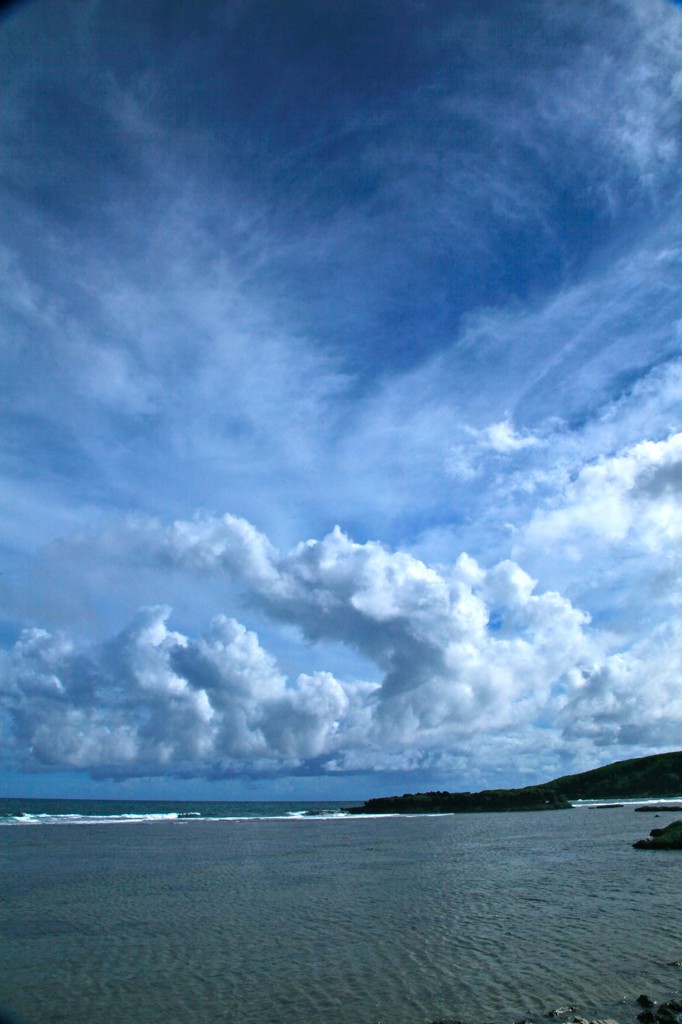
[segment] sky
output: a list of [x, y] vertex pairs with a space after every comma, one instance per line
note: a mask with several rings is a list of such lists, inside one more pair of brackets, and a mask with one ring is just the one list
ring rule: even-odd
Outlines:
[[8, 8], [0, 21], [0, 463], [0, 790], [6, 795], [344, 800], [407, 791], [525, 785], [682, 744], [682, 6], [667, 0], [189, 0], [35, 0]]

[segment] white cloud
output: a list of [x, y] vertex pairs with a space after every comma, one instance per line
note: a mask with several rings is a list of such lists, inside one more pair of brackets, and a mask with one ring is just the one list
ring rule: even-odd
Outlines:
[[509, 420], [503, 420], [488, 427], [483, 433], [488, 445], [492, 450], [501, 454], [535, 446], [540, 443], [539, 439], [528, 432], [516, 433]]
[[345, 688], [329, 673], [319, 672], [288, 683], [272, 657], [260, 645], [256, 636], [234, 620], [218, 616], [204, 635], [194, 640], [167, 628], [168, 608], [143, 609], [127, 629], [103, 645], [79, 650], [66, 638], [35, 629], [25, 631], [3, 664], [2, 701], [15, 723], [17, 751], [29, 767], [60, 766], [90, 769], [98, 773], [183, 772], [205, 775], [227, 761], [248, 762], [260, 768], [264, 759], [276, 767], [334, 751], [352, 700], [363, 696], [367, 687], [349, 685]]
[[520, 556], [527, 549], [561, 550], [573, 561], [591, 561], [597, 548], [619, 551], [620, 557], [638, 555], [662, 555], [669, 562], [679, 566], [679, 543], [682, 536], [682, 434], [678, 433], [661, 442], [644, 441], [616, 456], [602, 458], [582, 469], [576, 478], [555, 498], [550, 507], [538, 509], [517, 541]]
[[623, 747], [639, 745], [644, 749], [678, 747], [682, 717], [682, 623], [678, 620], [660, 625], [645, 639], [626, 651], [612, 655], [588, 673], [572, 675], [565, 694], [558, 702], [556, 723], [568, 741], [587, 738], [596, 747]]
[[[272, 620], [294, 624], [309, 641], [335, 640], [350, 646], [376, 665], [381, 682], [341, 682], [326, 670], [314, 671], [289, 683], [253, 634], [237, 622], [222, 616], [196, 641], [167, 628], [168, 608], [145, 609], [120, 635], [94, 649], [80, 651], [67, 639], [38, 630], [26, 631], [14, 649], [5, 685], [5, 706], [15, 717], [17, 736], [37, 763], [129, 771], [219, 772], [226, 758], [244, 763], [266, 759], [273, 763], [328, 758], [337, 769], [361, 747], [392, 756], [450, 748], [475, 731], [487, 734], [533, 718], [564, 674], [591, 659], [594, 642], [586, 633], [589, 618], [556, 593], [535, 594], [535, 582], [515, 564], [507, 561], [487, 572], [465, 555], [443, 573], [405, 552], [391, 552], [377, 542], [355, 543], [337, 529], [320, 541], [303, 542], [282, 558], [251, 525], [230, 516], [174, 524], [163, 533], [147, 533], [150, 560], [173, 557], [175, 570], [234, 575]], [[133, 553], [140, 559], [139, 536]]]
[[467, 426], [464, 432], [470, 437], [467, 443], [453, 445], [445, 458], [445, 468], [453, 478], [465, 481], [474, 479], [484, 471], [486, 460], [511, 456], [525, 449], [541, 446], [546, 442], [528, 430], [516, 431], [509, 419], [506, 418], [480, 430]]
[[[447, 760], [466, 755], [473, 764], [495, 764], [495, 741], [547, 751], [551, 734], [558, 751], [575, 747], [576, 757], [607, 744], [626, 753], [641, 744], [663, 745], [682, 722], [682, 709], [676, 684], [682, 633], [678, 622], [652, 628], [649, 638], [632, 644], [592, 624], [589, 615], [556, 591], [539, 591], [537, 583], [517, 562], [507, 559], [486, 570], [467, 554], [450, 565], [434, 568], [405, 551], [391, 551], [378, 542], [355, 543], [338, 528], [322, 539], [302, 542], [282, 556], [252, 524], [233, 516], [203, 517], [190, 521], [130, 527], [115, 552], [119, 562], [127, 545], [134, 562], [162, 565], [189, 578], [211, 574], [235, 580], [271, 623], [286, 623], [323, 651], [331, 640], [352, 648], [375, 667], [375, 678], [343, 681], [323, 666], [288, 680], [254, 633], [230, 617], [218, 616], [198, 639], [168, 628], [169, 608], [144, 609], [127, 629], [102, 645], [81, 648], [66, 637], [35, 629], [26, 631], [3, 663], [3, 706], [14, 722], [15, 747], [28, 765], [84, 767], [96, 774], [172, 773], [215, 777], [232, 773], [358, 771], [364, 766], [445, 771]], [[679, 488], [676, 472], [680, 441], [672, 437], [669, 442], [641, 446], [607, 465], [595, 466], [572, 490], [575, 503], [610, 490], [648, 502]], [[649, 515], [645, 538], [678, 530], [670, 518]], [[556, 543], [566, 520], [548, 519], [554, 538]], [[640, 524], [636, 509], [630, 523]]]
[[228, 514], [218, 518], [206, 515], [198, 516], [192, 521], [176, 521], [159, 539], [159, 557], [173, 564], [196, 570], [223, 570], [258, 588], [276, 584], [277, 574], [274, 566], [276, 551], [265, 536], [244, 519]]

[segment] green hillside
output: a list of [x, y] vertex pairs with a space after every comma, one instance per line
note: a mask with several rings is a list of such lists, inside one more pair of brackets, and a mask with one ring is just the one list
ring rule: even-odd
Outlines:
[[678, 751], [616, 762], [580, 774], [565, 776], [546, 784], [542, 787], [562, 794], [566, 799], [637, 798], [682, 796], [682, 751]]
[[564, 776], [540, 785], [513, 789], [485, 790], [477, 793], [440, 791], [370, 799], [360, 807], [348, 808], [349, 813], [453, 813], [490, 811], [549, 810], [567, 808], [573, 800], [584, 799], [641, 798], [682, 796], [682, 751], [678, 751], [617, 762], [579, 774]]

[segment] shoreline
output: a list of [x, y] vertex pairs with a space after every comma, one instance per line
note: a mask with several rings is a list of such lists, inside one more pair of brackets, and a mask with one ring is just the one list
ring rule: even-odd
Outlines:
[[[657, 1000], [643, 992], [633, 999], [622, 1001], [622, 1012], [618, 1012], [618, 1016], [612, 1016], [613, 1008], [599, 1016], [581, 1013], [579, 1007], [572, 1004], [554, 1008], [539, 1016], [533, 1015], [513, 1019], [512, 1024], [545, 1024], [549, 1021], [554, 1021], [558, 1024], [631, 1024], [682, 1024], [682, 992], [678, 988], [664, 1000]], [[483, 1021], [452, 1016], [435, 1019], [428, 1024], [506, 1024], [506, 1022], [487, 1019]], [[682, 967], [682, 961], [670, 961], [669, 967]]]

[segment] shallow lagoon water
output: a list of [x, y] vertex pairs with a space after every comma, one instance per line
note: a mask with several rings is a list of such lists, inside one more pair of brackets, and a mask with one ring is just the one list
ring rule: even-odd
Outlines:
[[669, 963], [682, 958], [682, 858], [674, 853], [632, 850], [632, 842], [675, 815], [644, 815], [625, 809], [418, 817], [155, 821], [109, 825], [2, 828], [0, 1000], [29, 1024], [69, 1021], [73, 1024], [285, 1024], [418, 1024], [447, 1017], [508, 1021], [541, 1014], [568, 1001], [587, 1014], [634, 1020], [633, 998], [642, 990], [662, 998], [681, 989], [682, 969]]

